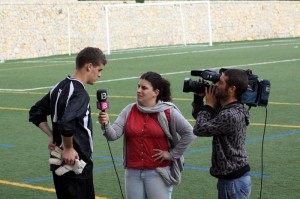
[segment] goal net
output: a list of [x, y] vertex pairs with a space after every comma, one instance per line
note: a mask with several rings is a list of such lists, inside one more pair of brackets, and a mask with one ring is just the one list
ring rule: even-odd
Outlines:
[[178, 2], [160, 3], [138, 4], [125, 4], [109, 5], [105, 6], [106, 34], [107, 52], [109, 55], [111, 51], [129, 49], [157, 47], [172, 46], [201, 44], [206, 45], [212, 45], [210, 15], [210, 6], [209, 1], [194, 2]]

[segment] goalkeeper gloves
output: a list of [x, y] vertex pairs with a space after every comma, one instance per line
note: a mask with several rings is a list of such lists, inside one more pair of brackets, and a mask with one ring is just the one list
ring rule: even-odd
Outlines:
[[83, 170], [86, 165], [86, 163], [82, 160], [80, 160], [76, 159], [74, 165], [70, 165], [64, 164], [62, 165], [63, 162], [61, 158], [62, 151], [63, 150], [58, 147], [55, 147], [55, 150], [51, 151], [51, 153], [50, 154], [56, 158], [50, 158], [48, 163], [60, 166], [59, 168], [55, 170], [55, 173], [59, 176], [60, 176], [70, 171], [74, 171], [77, 174], [81, 174]]

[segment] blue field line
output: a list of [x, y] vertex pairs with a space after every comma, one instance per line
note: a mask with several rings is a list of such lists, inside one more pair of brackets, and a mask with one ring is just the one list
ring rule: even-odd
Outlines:
[[13, 148], [15, 148], [15, 145], [7, 144], [1, 144], [0, 142], [0, 147]]
[[270, 176], [265, 174], [261, 175], [261, 173], [258, 173], [250, 172], [250, 176], [255, 177], [257, 177], [262, 178], [260, 177], [265, 178], [269, 178]]
[[190, 154], [199, 152], [203, 151], [207, 151], [211, 150], [211, 147], [206, 147], [204, 148], [195, 149], [191, 150], [187, 150], [184, 154]]
[[[110, 165], [107, 165], [96, 167], [93, 169], [94, 171], [99, 170], [110, 168], [114, 167], [113, 166], [113, 164], [108, 164]], [[119, 164], [121, 163], [117, 164], [115, 165], [117, 166], [121, 166], [124, 164]]]
[[[93, 158], [107, 159], [110, 159], [111, 161], [111, 156], [107, 156], [97, 155], [93, 155]], [[123, 158], [113, 157], [115, 161], [116, 160], [119, 161], [123, 161]]]
[[53, 178], [51, 177], [53, 176], [46, 176], [48, 177], [43, 177], [34, 179], [26, 180], [22, 182], [19, 183], [23, 184], [28, 184], [41, 181], [45, 181]]
[[[296, 130], [298, 131], [293, 131], [280, 134], [271, 135], [269, 136], [265, 136], [264, 140], [271, 139], [281, 137], [283, 137], [296, 134], [300, 133], [300, 131]], [[205, 147], [203, 148], [195, 149], [191, 150], [187, 150], [184, 154], [190, 154], [199, 152], [204, 151], [208, 151], [212, 149], [211, 147]], [[255, 138], [247, 140], [246, 139], [246, 143], [257, 142], [255, 141], [260, 141], [264, 138], [262, 137], [258, 137], [260, 138]]]
[[[271, 139], [281, 137], [283, 137], [296, 134], [300, 133], [300, 131], [293, 131], [289, 132], [280, 134], [271, 135], [269, 136], [265, 136], [265, 140], [267, 139]], [[264, 138], [260, 137], [262, 138], [255, 138], [248, 140], [246, 140], [247, 143], [250, 142], [260, 141]]]
[[[41, 181], [45, 181], [54, 178], [51, 176], [46, 176], [48, 177], [43, 177], [39, 178], [26, 180], [22, 182], [19, 183], [23, 184], [28, 184], [37, 182]], [[104, 169], [111, 168], [113, 167], [113, 164], [108, 164], [110, 165], [107, 165], [96, 167], [92, 170], [94, 171], [100, 170]], [[124, 164], [119, 164], [121, 163], [117, 164], [116, 165], [116, 166], [120, 166]]]
[[[292, 131], [290, 132], [279, 134], [269, 136], [265, 136], [265, 139], [270, 139], [287, 136], [296, 134], [300, 133], [300, 131]], [[32, 179], [21, 182], [21, 183], [25, 184], [52, 179], [52, 176], [47, 177]], [[186, 151], [185, 155], [186, 154], [190, 154], [198, 152], [211, 150], [211, 147], [205, 147], [203, 148], [195, 149]], [[189, 169], [191, 169], [201, 171], [209, 171], [209, 168], [194, 166], [185, 165], [184, 168]], [[109, 164], [107, 165], [96, 167], [95, 166], [94, 171], [96, 171], [113, 167], [113, 164]], [[93, 158], [107, 159], [111, 159], [111, 157], [110, 156], [94, 155], [93, 154]], [[261, 138], [255, 138], [248, 140], [245, 141], [247, 142], [253, 142], [260, 141], [262, 140], [262, 136]], [[259, 173], [250, 172], [250, 175], [254, 177], [262, 177], [262, 175]], [[123, 158], [115, 157], [114, 156], [114, 160], [117, 161], [122, 161], [123, 163]], [[264, 178], [270, 177], [267, 175], [263, 174], [263, 179]], [[116, 164], [116, 166], [121, 166], [124, 164], [120, 163], [122, 164], [118, 163], [120, 164]], [[7, 147], [13, 147], [15, 146], [11, 145], [6, 146], [6, 143], [5, 146]], [[2, 145], [1, 143], [0, 146]]]
[[209, 168], [199, 167], [195, 166], [185, 165], [184, 167], [185, 169], [189, 169], [203, 171], [209, 171]]

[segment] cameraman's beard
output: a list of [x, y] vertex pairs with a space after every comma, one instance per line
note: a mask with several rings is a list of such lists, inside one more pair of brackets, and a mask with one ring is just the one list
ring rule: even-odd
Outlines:
[[227, 89], [224, 91], [217, 90], [216, 94], [215, 95], [216, 98], [218, 102], [223, 101], [225, 101], [229, 99], [229, 95], [227, 91], [229, 91]]

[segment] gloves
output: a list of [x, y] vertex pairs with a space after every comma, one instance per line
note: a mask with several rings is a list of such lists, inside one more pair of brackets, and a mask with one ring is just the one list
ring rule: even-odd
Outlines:
[[56, 168], [55, 173], [59, 176], [60, 176], [70, 171], [74, 171], [77, 174], [81, 174], [86, 164], [83, 160], [80, 160], [76, 159], [74, 165], [70, 165], [64, 164], [66, 165], [60, 166], [57, 170]]
[[86, 163], [82, 160], [80, 160], [76, 159], [74, 165], [69, 165], [65, 164], [61, 165], [62, 163], [63, 162], [61, 158], [62, 151], [59, 147], [55, 147], [55, 150], [51, 151], [51, 153], [50, 154], [57, 158], [50, 158], [49, 161], [50, 164], [59, 165], [57, 166], [62, 165], [57, 169], [56, 168], [55, 173], [59, 176], [60, 176], [70, 171], [74, 171], [77, 174], [81, 174], [83, 170], [86, 165]]
[[63, 164], [62, 163], [61, 157], [62, 151], [59, 147], [55, 147], [55, 150], [51, 151], [51, 152], [50, 154], [55, 157], [57, 158], [50, 158], [49, 161], [50, 164], [59, 165]]

